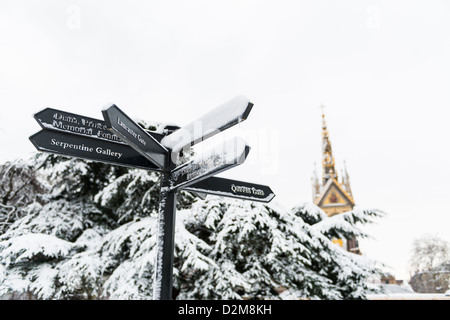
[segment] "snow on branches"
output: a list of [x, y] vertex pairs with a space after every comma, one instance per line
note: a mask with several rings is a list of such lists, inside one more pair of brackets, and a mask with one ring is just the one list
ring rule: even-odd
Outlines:
[[[41, 299], [151, 299], [158, 236], [157, 214], [159, 199], [159, 178], [157, 174], [53, 156], [37, 157], [34, 167], [40, 167], [49, 184], [42, 202], [32, 201], [19, 205], [24, 215], [14, 219], [0, 236], [0, 296], [18, 293]], [[356, 224], [370, 223], [373, 218], [382, 215], [378, 210], [357, 210], [330, 218], [319, 208], [312, 204], [303, 203], [290, 210], [276, 203], [266, 204], [209, 196], [204, 200], [197, 199], [187, 192], [180, 192], [175, 234], [174, 295], [179, 299], [364, 299], [368, 291], [364, 280], [378, 271], [374, 263], [365, 257], [349, 253], [333, 243], [331, 236], [365, 236]]]

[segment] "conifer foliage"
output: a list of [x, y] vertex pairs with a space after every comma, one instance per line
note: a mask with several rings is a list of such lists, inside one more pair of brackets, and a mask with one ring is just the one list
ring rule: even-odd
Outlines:
[[[9, 222], [0, 236], [0, 296], [7, 297], [21, 295], [26, 298], [51, 299], [152, 299], [152, 294], [157, 233], [157, 215], [159, 196], [159, 176], [155, 173], [48, 155], [38, 155], [27, 165], [35, 175], [44, 178], [33, 190], [26, 201], [16, 203], [23, 214], [14, 217], [8, 216]], [[174, 298], [181, 299], [364, 299], [368, 291], [365, 280], [379, 270], [365, 257], [349, 253], [331, 242], [331, 237], [366, 236], [355, 224], [371, 222], [372, 218], [383, 215], [379, 210], [361, 210], [330, 218], [313, 204], [301, 204], [290, 211], [275, 203], [267, 204], [209, 196], [203, 201], [186, 192], [179, 192], [175, 240], [174, 283]], [[7, 211], [0, 211], [3, 219]]]
[[24, 213], [22, 209], [29, 204], [35, 201], [40, 201], [39, 195], [46, 192], [46, 186], [39, 178], [36, 174], [33, 167], [25, 161], [21, 160], [10, 161], [0, 166], [0, 234], [4, 232], [12, 222], [22, 217]]

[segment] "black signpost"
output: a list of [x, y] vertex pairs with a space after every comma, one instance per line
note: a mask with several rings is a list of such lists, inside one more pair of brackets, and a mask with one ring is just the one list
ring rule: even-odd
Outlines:
[[[167, 135], [163, 135], [145, 130], [135, 122], [115, 105], [111, 105], [102, 110], [104, 121], [50, 108], [46, 108], [34, 115], [43, 130], [31, 136], [30, 140], [39, 151], [111, 164], [159, 172], [161, 173], [160, 191], [158, 249], [155, 271], [153, 298], [159, 300], [172, 300], [175, 219], [177, 190], [184, 190], [199, 194], [211, 194], [253, 201], [270, 202], [275, 195], [268, 186], [216, 177], [214, 175], [243, 163], [247, 157], [250, 147], [237, 138], [220, 151], [200, 156], [184, 164], [177, 166], [178, 156], [181, 150], [191, 146], [246, 119], [254, 105], [247, 98], [239, 96], [213, 110], [198, 120]], [[196, 129], [195, 125], [201, 125], [201, 130]]]

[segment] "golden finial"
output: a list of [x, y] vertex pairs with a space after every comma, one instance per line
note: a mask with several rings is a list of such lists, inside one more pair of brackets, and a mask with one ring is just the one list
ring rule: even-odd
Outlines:
[[318, 107], [322, 109], [322, 117], [324, 120], [325, 117], [324, 110], [326, 107], [326, 106], [322, 104]]

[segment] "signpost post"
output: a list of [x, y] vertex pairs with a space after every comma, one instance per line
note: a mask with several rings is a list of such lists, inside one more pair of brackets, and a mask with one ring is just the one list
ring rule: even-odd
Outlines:
[[158, 237], [158, 251], [156, 260], [153, 299], [168, 300], [172, 299], [174, 248], [174, 238], [177, 190], [184, 190], [195, 193], [216, 195], [254, 201], [267, 202], [271, 201], [275, 195], [268, 186], [216, 177], [213, 176], [243, 163], [247, 157], [250, 147], [240, 139], [235, 139], [217, 151], [202, 155], [184, 164], [177, 166], [178, 155], [181, 151], [198, 143], [246, 119], [254, 105], [247, 98], [239, 96], [213, 110], [197, 120], [167, 135], [163, 135], [146, 131], [115, 105], [111, 105], [102, 110], [104, 121], [50, 108], [47, 108], [33, 115], [43, 130], [31, 136], [30, 140], [39, 151], [111, 164], [159, 172], [162, 174], [160, 186], [160, 201], [158, 217], [159, 232]]
[[172, 188], [173, 184], [170, 173], [166, 172], [162, 174], [160, 188], [160, 198], [158, 218], [158, 223], [159, 229], [157, 245], [158, 246], [157, 257], [155, 267], [155, 273], [153, 295], [153, 300], [168, 300], [172, 299], [173, 276], [174, 248], [176, 211], [176, 204], [177, 190]]

